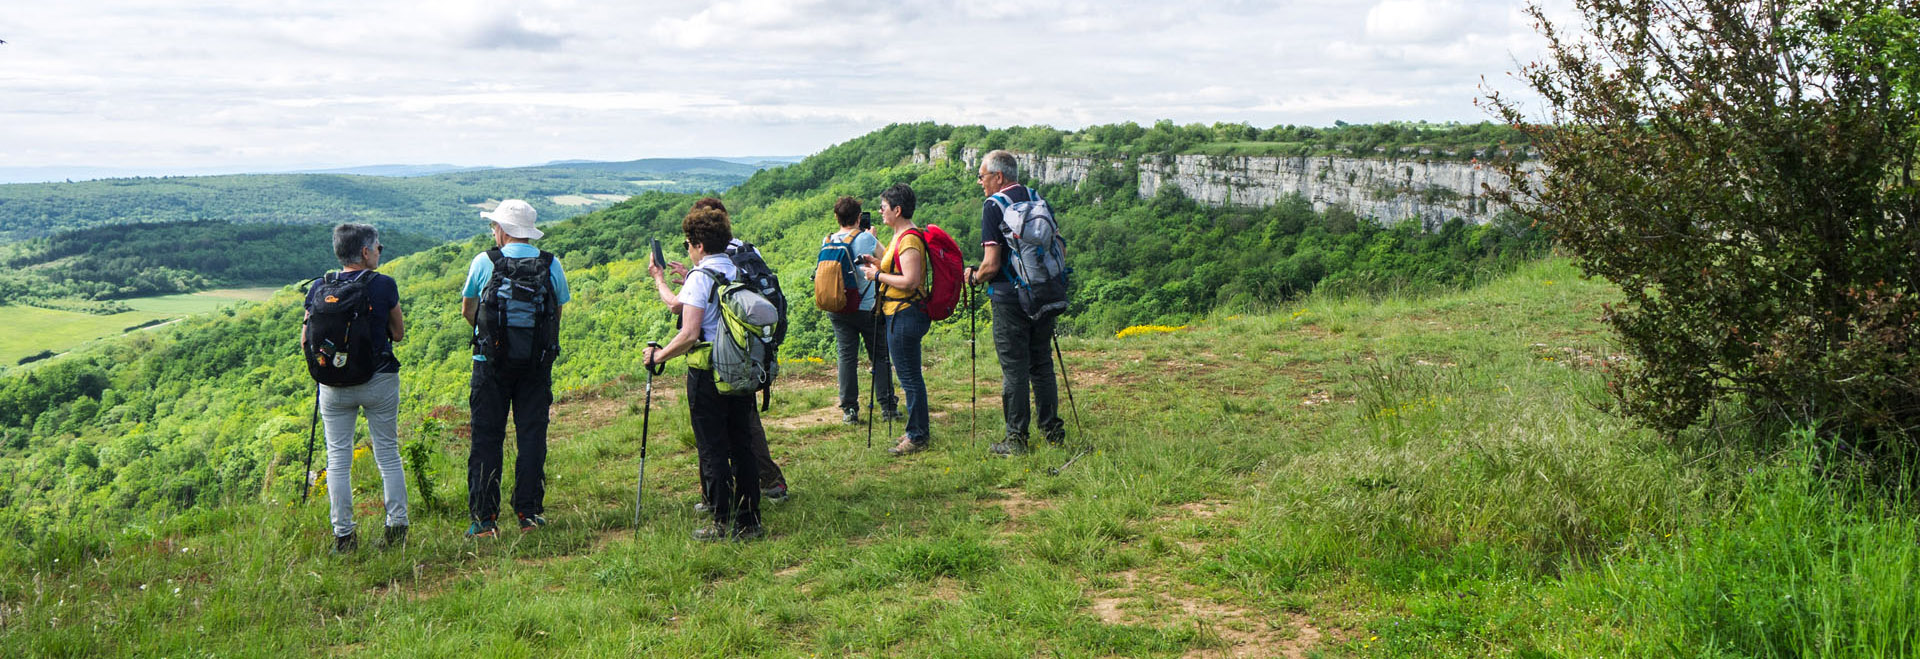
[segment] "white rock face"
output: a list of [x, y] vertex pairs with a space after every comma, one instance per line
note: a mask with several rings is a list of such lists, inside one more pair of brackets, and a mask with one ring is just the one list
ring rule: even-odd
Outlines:
[[[1175, 185], [1195, 201], [1209, 205], [1270, 206], [1295, 193], [1309, 200], [1318, 212], [1338, 206], [1385, 224], [1416, 218], [1429, 230], [1457, 217], [1474, 224], [1485, 224], [1506, 207], [1490, 198], [1486, 189], [1503, 190], [1510, 181], [1492, 165], [1406, 158], [1296, 157], [1165, 155], [1144, 157], [1139, 163], [1139, 197], [1150, 198], [1165, 184]], [[1096, 166], [1126, 164], [1119, 160], [1015, 153], [1024, 179], [1040, 183], [1078, 186]], [[939, 144], [913, 159], [924, 163], [947, 159], [947, 145]], [[963, 161], [977, 168], [982, 152], [969, 146], [960, 152]], [[1533, 161], [1522, 165], [1522, 171], [1538, 182], [1543, 168]]]

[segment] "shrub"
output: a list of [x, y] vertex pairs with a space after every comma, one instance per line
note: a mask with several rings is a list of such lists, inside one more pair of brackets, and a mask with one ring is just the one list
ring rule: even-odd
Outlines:
[[1649, 14], [1643, 2], [1591, 0], [1580, 3], [1586, 17], [1585, 34], [1567, 34], [1534, 10], [1551, 45], [1548, 61], [1525, 66], [1520, 74], [1546, 100], [1547, 116], [1530, 118], [1512, 101], [1495, 95], [1491, 102], [1510, 123], [1528, 132], [1550, 172], [1530, 184], [1515, 165], [1506, 166], [1517, 185], [1501, 199], [1518, 205], [1576, 256], [1585, 271], [1620, 284], [1626, 301], [1605, 314], [1627, 349], [1639, 357], [1612, 382], [1624, 411], [1668, 432], [1694, 425], [1719, 401], [1740, 402], [1767, 415], [1868, 437], [1906, 435], [1920, 420], [1920, 366], [1909, 349], [1920, 308], [1920, 234], [1913, 177], [1916, 132], [1920, 123], [1920, 56], [1913, 47], [1919, 21], [1888, 0], [1756, 2], [1681, 1]]

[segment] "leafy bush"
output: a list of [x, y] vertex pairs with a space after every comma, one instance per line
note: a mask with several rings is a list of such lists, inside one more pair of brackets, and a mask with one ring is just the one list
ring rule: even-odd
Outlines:
[[1915, 137], [1920, 134], [1920, 21], [1891, 1], [1677, 2], [1649, 15], [1639, 1], [1584, 1], [1587, 37], [1566, 34], [1535, 10], [1552, 44], [1550, 61], [1526, 67], [1521, 73], [1551, 108], [1538, 126], [1512, 101], [1493, 99], [1505, 118], [1528, 131], [1551, 171], [1540, 185], [1518, 185], [1506, 201], [1516, 201], [1578, 257], [1585, 271], [1620, 284], [1626, 301], [1606, 316], [1637, 359], [1614, 383], [1625, 411], [1665, 431], [1690, 427], [1718, 401], [1740, 402], [1768, 414], [1868, 438], [1908, 435], [1920, 420], [1920, 361], [1911, 349], [1920, 308], [1920, 209], [1915, 206]]

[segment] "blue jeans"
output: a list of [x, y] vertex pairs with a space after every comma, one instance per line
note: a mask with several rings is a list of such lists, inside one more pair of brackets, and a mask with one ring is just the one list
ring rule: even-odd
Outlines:
[[906, 436], [917, 444], [926, 445], [930, 440], [930, 426], [927, 391], [922, 372], [922, 340], [931, 327], [931, 319], [924, 311], [916, 307], [908, 306], [887, 318], [887, 345], [906, 405]]

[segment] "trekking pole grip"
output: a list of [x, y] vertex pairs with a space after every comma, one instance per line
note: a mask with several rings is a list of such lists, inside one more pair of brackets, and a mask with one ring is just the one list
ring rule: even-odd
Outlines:
[[[664, 362], [647, 365], [643, 366], [650, 374], [655, 375], [663, 374], [664, 370]], [[658, 350], [662, 350], [663, 346], [656, 341], [648, 341], [646, 346]]]

